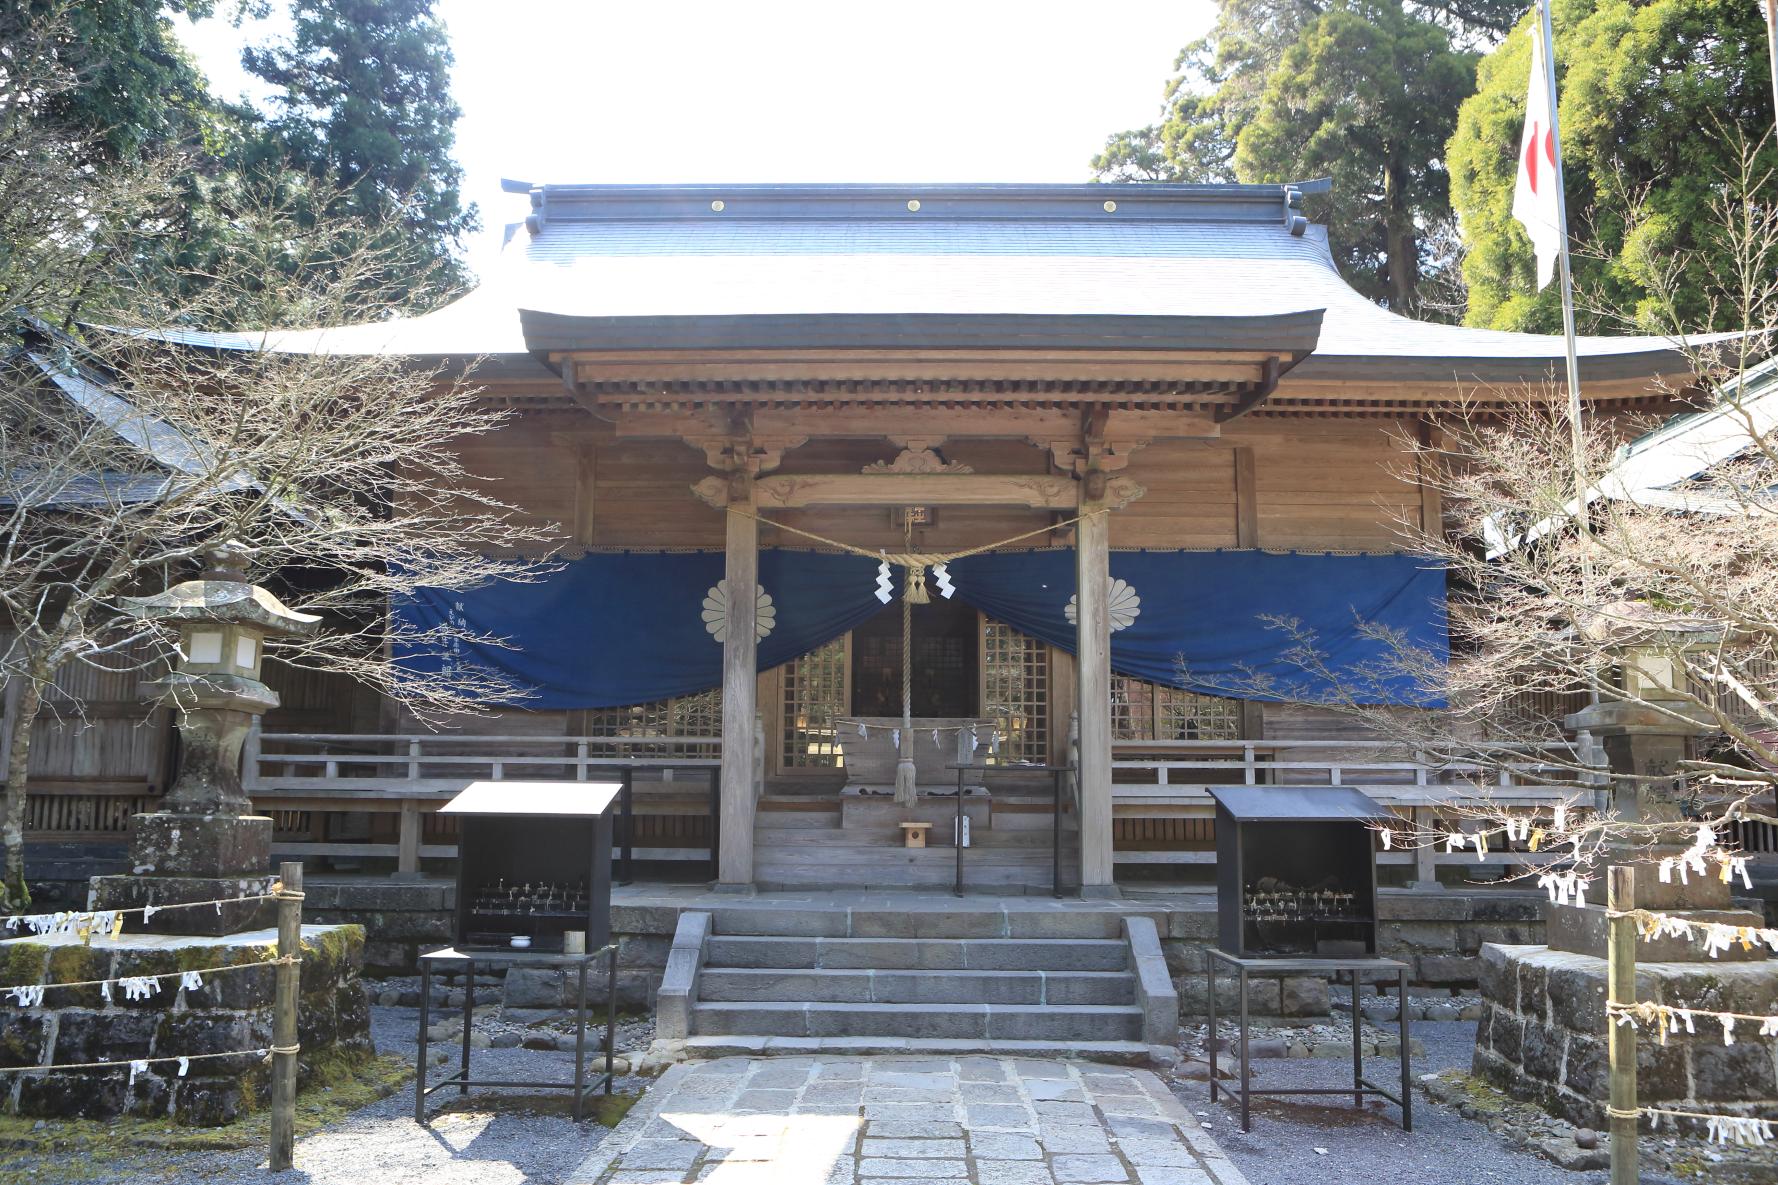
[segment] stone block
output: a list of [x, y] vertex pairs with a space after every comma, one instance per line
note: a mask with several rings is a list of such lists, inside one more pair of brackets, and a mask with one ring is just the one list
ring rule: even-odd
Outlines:
[[7, 1008], [0, 1011], [0, 1068], [44, 1064], [45, 1043], [50, 1040], [48, 1014]]
[[1522, 1062], [1522, 1047], [1525, 1022], [1523, 1017], [1502, 1009], [1495, 1009], [1489, 1017], [1490, 1031], [1489, 1048], [1496, 1054], [1516, 1066]]
[[1521, 1067], [1527, 1075], [1551, 1083], [1560, 1081], [1565, 1038], [1560, 1030], [1535, 1021], [1527, 1021], [1523, 1027], [1521, 1041]]
[[1465, 894], [1403, 890], [1383, 890], [1378, 893], [1378, 918], [1383, 921], [1433, 921], [1456, 922], [1470, 920], [1472, 896]]
[[213, 878], [255, 875], [268, 866], [274, 821], [270, 817], [254, 815], [188, 815], [162, 811], [134, 815], [130, 823], [132, 871], [157, 877]]
[[1710, 1034], [1708, 1039], [1695, 1041], [1691, 1045], [1694, 1097], [1702, 1102], [1731, 1103], [1778, 1098], [1778, 1083], [1775, 1079], [1773, 1051], [1770, 1040], [1762, 1041], [1751, 1037], [1732, 1046], [1721, 1045], [1717, 1034]]
[[129, 1100], [126, 1088], [127, 1074], [121, 1071], [106, 1073], [83, 1071], [69, 1071], [23, 1076], [19, 1087], [18, 1114], [51, 1118], [75, 1118], [108, 1119], [124, 1113]]
[[1512, 923], [1523, 925], [1538, 926], [1544, 922], [1546, 898], [1539, 893], [1479, 892], [1470, 896], [1469, 920], [1476, 922]]
[[1329, 984], [1326, 980], [1316, 977], [1290, 976], [1281, 981], [1280, 1015], [1296, 1017], [1324, 1017], [1330, 1014], [1331, 1008]]
[[[51, 947], [47, 965], [48, 976], [45, 982], [58, 983], [89, 981], [109, 977], [112, 958], [109, 952], [81, 945], [63, 945]], [[43, 1007], [53, 1009], [73, 1007], [96, 1008], [104, 1006], [102, 989], [96, 985], [68, 988], [51, 988], [44, 993]], [[175, 991], [176, 984], [162, 984], [162, 990]], [[116, 998], [121, 999], [123, 994], [114, 988]]]
[[333, 991], [323, 991], [302, 993], [298, 1003], [298, 1031], [300, 1041], [306, 1048], [333, 1044], [338, 1036], [337, 1016]]
[[1550, 1020], [1556, 1025], [1580, 1033], [1599, 1033], [1605, 1031], [1606, 984], [1604, 963], [1596, 967], [1580, 966], [1560, 966], [1551, 968], [1546, 979]]
[[246, 1010], [271, 1007], [275, 999], [277, 968], [273, 966], [258, 966], [244, 969], [204, 975], [201, 988], [185, 989], [185, 1006], [195, 1009]]
[[174, 1117], [182, 1125], [198, 1127], [216, 1127], [228, 1125], [242, 1116], [250, 1104], [249, 1087], [236, 1077], [211, 1076], [187, 1078], [177, 1084]]
[[1478, 958], [1461, 955], [1419, 955], [1416, 961], [1417, 977], [1419, 982], [1431, 985], [1467, 985], [1476, 983], [1481, 972]]
[[1509, 961], [1509, 952], [1496, 944], [1484, 944], [1477, 954], [1477, 983], [1484, 999], [1516, 1011], [1519, 1006], [1516, 966]]
[[[1248, 1005], [1251, 1014], [1266, 1016], [1281, 1016], [1281, 1002], [1280, 981], [1275, 978], [1251, 978], [1249, 982]], [[1207, 1010], [1209, 977], [1187, 976], [1174, 980], [1182, 1015], [1203, 1016]], [[1217, 1009], [1222, 1018], [1232, 1017], [1239, 1008], [1239, 986], [1236, 977], [1220, 974], [1216, 979], [1217, 991]]]
[[117, 875], [94, 877], [91, 882], [95, 909], [138, 908], [150, 904], [164, 907], [173, 902], [231, 900], [219, 911], [207, 906], [199, 908], [163, 908], [150, 920], [137, 919], [136, 930], [162, 934], [224, 935], [274, 927], [276, 922], [275, 904], [268, 899], [241, 901], [235, 899], [264, 893], [275, 878], [265, 875], [226, 877], [202, 877]]
[[52, 1055], [56, 1063], [77, 1063], [138, 1059], [150, 1057], [160, 1018], [152, 1012], [120, 1011], [90, 1011], [73, 1009], [58, 1013], [58, 1029]]
[[50, 946], [46, 943], [20, 939], [0, 944], [0, 988], [22, 985], [46, 983]]
[[515, 966], [508, 970], [503, 987], [503, 1001], [507, 1008], [559, 1008], [565, 1006], [568, 999], [567, 974], [561, 970]]

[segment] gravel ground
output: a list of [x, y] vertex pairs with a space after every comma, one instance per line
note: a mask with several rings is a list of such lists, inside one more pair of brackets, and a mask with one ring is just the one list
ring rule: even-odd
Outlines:
[[[1445, 1185], [1598, 1185], [1607, 1179], [1604, 1172], [1569, 1172], [1530, 1152], [1511, 1147], [1481, 1124], [1468, 1120], [1415, 1092], [1413, 1133], [1400, 1131], [1398, 1109], [1382, 1100], [1371, 1100], [1362, 1113], [1334, 1095], [1321, 1102], [1314, 1098], [1254, 1100], [1250, 1134], [1240, 1133], [1238, 1105], [1220, 1095], [1215, 1105], [1209, 1102], [1207, 1084], [1198, 1080], [1174, 1082], [1175, 1093], [1209, 1125], [1209, 1130], [1253, 1185], [1369, 1185], [1376, 1182], [1422, 1181]], [[1474, 1023], [1420, 1021], [1411, 1025], [1411, 1035], [1422, 1040], [1426, 1055], [1413, 1060], [1414, 1075], [1469, 1065], [1474, 1045]], [[1350, 1061], [1268, 1059], [1256, 1062], [1255, 1088], [1341, 1086], [1350, 1082]], [[1395, 1062], [1366, 1061], [1367, 1078], [1388, 1085]]]
[[[295, 1174], [273, 1175], [266, 1171], [264, 1149], [221, 1153], [140, 1152], [108, 1165], [72, 1165], [49, 1156], [33, 1179], [55, 1184], [70, 1180], [97, 1185], [159, 1185], [192, 1182], [226, 1182], [230, 1185], [511, 1185], [553, 1185], [563, 1181], [608, 1132], [595, 1121], [576, 1125], [567, 1117], [567, 1092], [478, 1091], [465, 1098], [443, 1091], [429, 1099], [433, 1120], [427, 1129], [413, 1123], [411, 1090], [404, 1089], [355, 1113], [342, 1125], [304, 1137], [296, 1146]], [[573, 1054], [515, 1049], [476, 1049], [472, 1068], [477, 1077], [512, 1080], [571, 1080]], [[414, 1058], [418, 1009], [375, 1007], [372, 1012], [373, 1035], [379, 1052]], [[620, 1080], [619, 1089], [637, 1089], [641, 1080]], [[434, 1076], [448, 1072], [434, 1066]]]

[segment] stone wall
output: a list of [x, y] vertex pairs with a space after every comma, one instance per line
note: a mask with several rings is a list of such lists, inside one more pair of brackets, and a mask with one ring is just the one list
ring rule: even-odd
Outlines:
[[[186, 1056], [270, 1047], [276, 968], [265, 966], [205, 975], [201, 987], [183, 987], [178, 979], [160, 979], [158, 992], [133, 1001], [114, 983], [108, 1002], [99, 986], [48, 988], [40, 1006], [20, 1007], [11, 995], [0, 997], [0, 1068]], [[193, 1061], [182, 1078], [175, 1062], [154, 1062], [132, 1078], [127, 1068], [0, 1075], [0, 1109], [17, 1115], [109, 1119], [124, 1115], [167, 1116], [191, 1126], [222, 1125], [266, 1103], [270, 1072], [262, 1057], [247, 1055]], [[260, 931], [216, 938], [126, 934], [117, 940], [95, 939], [89, 947], [74, 940], [21, 938], [0, 943], [0, 986], [66, 983], [258, 963], [276, 956], [276, 933]], [[323, 1057], [363, 1058], [371, 1054], [369, 1002], [360, 978], [366, 936], [362, 926], [304, 926], [299, 1005], [300, 1074], [305, 1075]]]
[[[1537, 946], [1486, 946], [1482, 949], [1484, 1016], [1478, 1027], [1474, 1072], [1497, 1086], [1583, 1127], [1600, 1128], [1606, 1123], [1603, 1108], [1609, 1092], [1605, 1010], [1606, 982], [1604, 959]], [[1664, 1045], [1645, 1031], [1637, 1043], [1637, 1091], [1642, 1105], [1778, 1117], [1778, 1048], [1743, 1025], [1743, 1040], [1727, 1046], [1717, 1025], [1700, 1020], [1695, 1035], [1671, 1034]], [[1637, 995], [1640, 1000], [1762, 1015], [1778, 1012], [1778, 977], [1769, 963], [1642, 963], [1637, 968]]]
[[[1543, 894], [1495, 890], [1469, 892], [1384, 890], [1379, 897], [1379, 944], [1382, 954], [1411, 963], [1410, 980], [1421, 987], [1454, 988], [1474, 986], [1480, 974], [1479, 952], [1485, 943], [1523, 944], [1543, 940]], [[452, 939], [455, 886], [440, 881], [412, 882], [357, 880], [310, 880], [304, 912], [323, 921], [363, 923], [371, 937], [365, 947], [365, 969], [375, 975], [413, 975], [418, 951], [448, 944]], [[650, 1007], [683, 905], [619, 900], [612, 907], [613, 931], [620, 941], [619, 1003], [625, 1010]], [[1133, 901], [1126, 903], [1154, 914], [1184, 1015], [1202, 1016], [1207, 988], [1201, 944], [1215, 941], [1216, 927], [1213, 899], [1196, 897], [1179, 900]], [[1327, 981], [1301, 977], [1253, 979], [1251, 1011], [1266, 1017], [1315, 1017], [1329, 1014]], [[508, 976], [505, 1000], [510, 1007], [556, 1009], [573, 1005], [574, 984], [565, 971], [523, 970]], [[589, 975], [588, 1001], [602, 1005], [607, 997], [603, 967]], [[1231, 981], [1219, 987], [1219, 1007], [1233, 1007], [1235, 990]]]

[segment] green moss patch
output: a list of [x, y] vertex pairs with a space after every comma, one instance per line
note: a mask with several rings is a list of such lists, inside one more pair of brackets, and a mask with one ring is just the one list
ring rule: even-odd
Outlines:
[[[174, 1151], [227, 1151], [253, 1147], [264, 1148], [269, 1142], [269, 1109], [261, 1105], [240, 1121], [224, 1128], [189, 1128], [165, 1118], [146, 1119], [128, 1118], [105, 1122], [86, 1120], [41, 1120], [34, 1117], [0, 1116], [0, 1185], [36, 1185], [45, 1180], [43, 1169], [52, 1157], [58, 1181], [73, 1183], [91, 1179], [111, 1162], [143, 1149]], [[368, 1058], [324, 1053], [311, 1065], [312, 1076], [297, 1097], [297, 1137], [341, 1123], [350, 1113], [399, 1091], [412, 1080], [412, 1065], [405, 1059], [389, 1055]]]

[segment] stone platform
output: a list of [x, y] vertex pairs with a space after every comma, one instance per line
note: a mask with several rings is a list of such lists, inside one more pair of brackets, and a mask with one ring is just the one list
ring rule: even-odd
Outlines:
[[[99, 986], [48, 988], [40, 1006], [20, 1007], [10, 995], [0, 996], [0, 1067], [132, 1060], [263, 1049], [271, 1045], [276, 968], [266, 966], [204, 975], [202, 986], [184, 987], [178, 979], [159, 980], [159, 991], [133, 1001], [114, 983], [107, 1002]], [[250, 1054], [192, 1062], [182, 1078], [175, 1062], [155, 1062], [132, 1077], [127, 1068], [0, 1075], [0, 1109], [18, 1115], [110, 1119], [124, 1115], [167, 1116], [196, 1127], [225, 1124], [265, 1103], [271, 1075], [262, 1057]], [[117, 939], [96, 938], [88, 946], [72, 935], [0, 941], [0, 990], [15, 985], [68, 983], [262, 962], [277, 955], [277, 931], [268, 929], [216, 936], [125, 933]], [[321, 1056], [368, 1057], [372, 1052], [368, 999], [360, 978], [366, 932], [358, 925], [305, 925], [299, 983], [299, 1083]]]
[[[1608, 1085], [1605, 961], [1593, 956], [1541, 946], [1486, 945], [1482, 949], [1484, 1016], [1478, 1027], [1474, 1072], [1517, 1097], [1530, 1100], [1577, 1125], [1603, 1129]], [[1720, 1026], [1700, 1017], [1695, 1034], [1675, 1033], [1662, 1045], [1644, 1028], [1637, 1041], [1638, 1099], [1644, 1105], [1778, 1118], [1778, 1065], [1771, 1040], [1757, 1037], [1755, 1026], [1743, 1022], [1735, 1045], [1725, 1045]], [[1645, 1001], [1762, 1015], [1778, 1013], [1778, 965], [1769, 962], [1669, 963], [1637, 962], [1637, 997]]]

